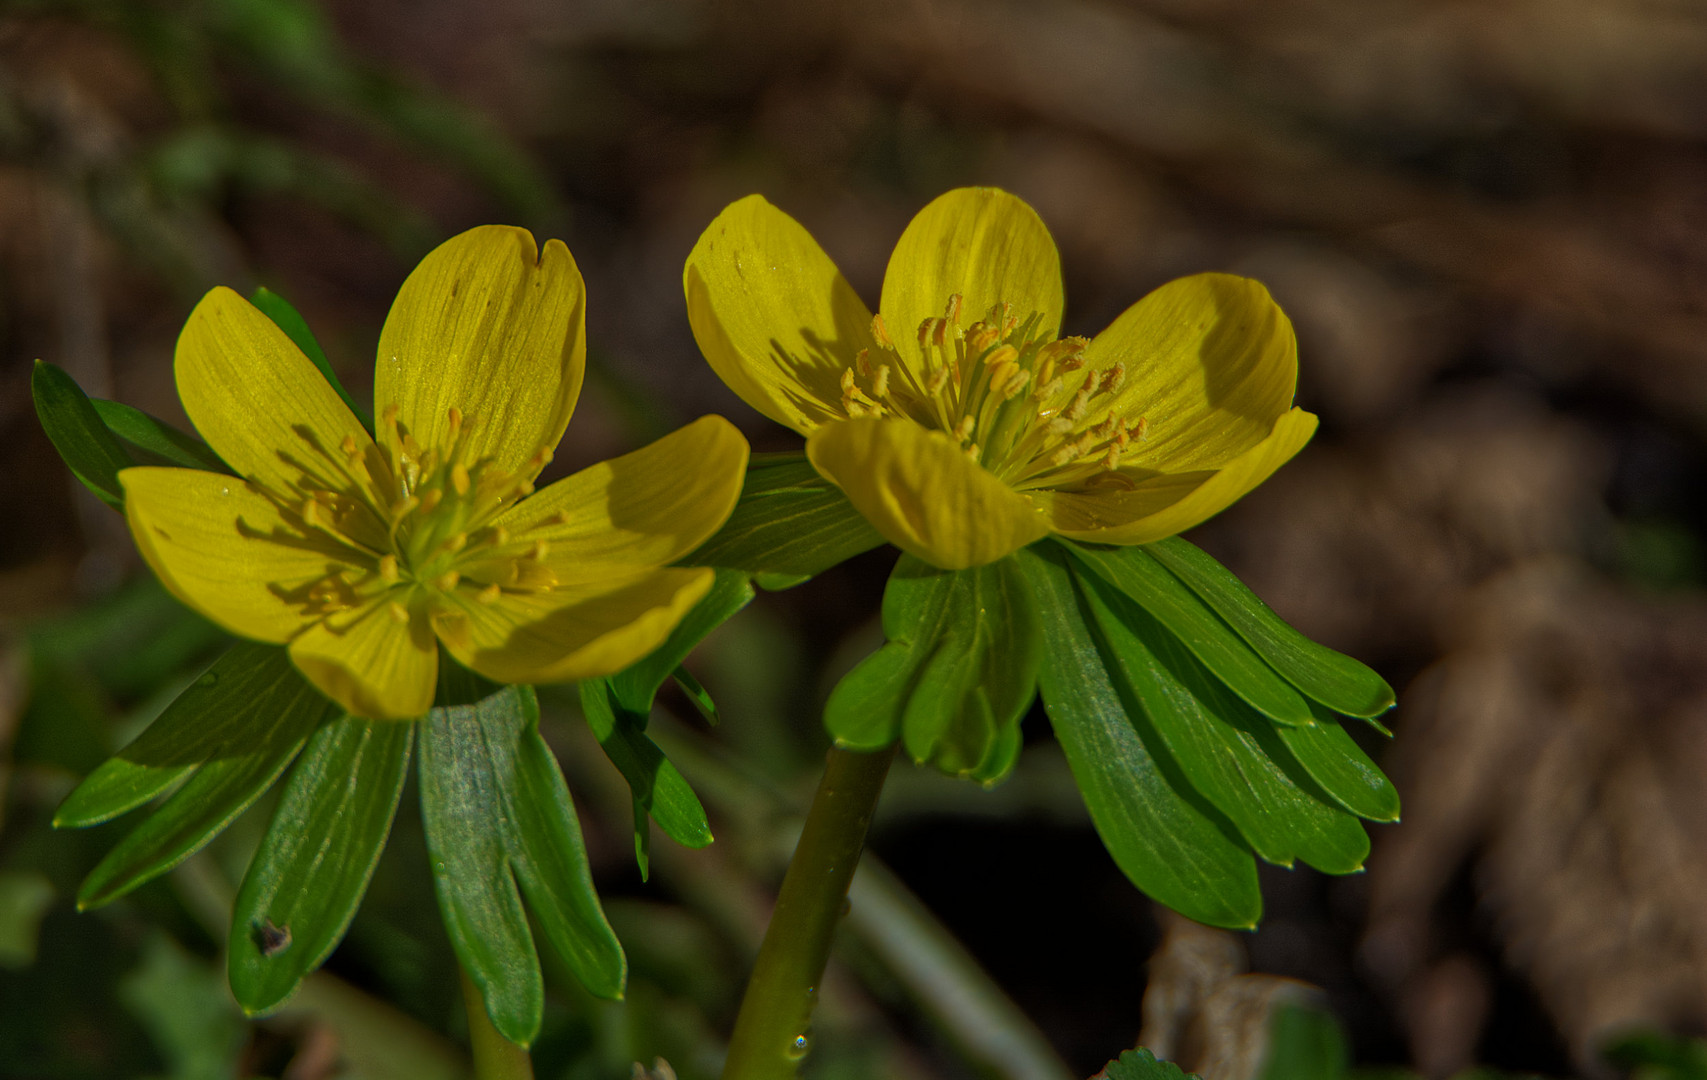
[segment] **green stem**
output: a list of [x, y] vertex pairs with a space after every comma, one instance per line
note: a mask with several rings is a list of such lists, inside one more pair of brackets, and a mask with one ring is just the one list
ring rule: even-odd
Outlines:
[[535, 1080], [530, 1057], [526, 1049], [506, 1039], [493, 1025], [481, 994], [465, 970], [459, 969], [462, 990], [468, 1017], [470, 1040], [476, 1080]]
[[723, 1071], [723, 1080], [792, 1080], [809, 1046], [808, 1027], [836, 928], [845, 911], [848, 889], [865, 843], [866, 834], [894, 753], [893, 748], [873, 754], [833, 748], [785, 877], [739, 1011]]

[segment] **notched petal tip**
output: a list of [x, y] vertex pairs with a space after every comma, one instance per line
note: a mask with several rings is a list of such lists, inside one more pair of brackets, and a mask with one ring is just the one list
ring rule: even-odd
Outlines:
[[[395, 404], [397, 421], [424, 447], [447, 446], [452, 436], [451, 410], [478, 422], [457, 427], [469, 460], [491, 457], [501, 468], [519, 473], [539, 450], [555, 448], [574, 408], [585, 373], [585, 286], [568, 247], [553, 239], [540, 248], [527, 230], [511, 226], [481, 226], [450, 238], [423, 259], [402, 285], [381, 332], [375, 378], [375, 407], [382, 417]], [[396, 454], [399, 435], [392, 425], [381, 425], [378, 438]]]

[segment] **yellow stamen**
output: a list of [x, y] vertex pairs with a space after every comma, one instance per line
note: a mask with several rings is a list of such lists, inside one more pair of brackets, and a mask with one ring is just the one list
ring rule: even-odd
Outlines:
[[454, 589], [460, 581], [460, 573], [454, 570], [450, 570], [436, 578], [433, 583], [436, 588], [444, 592], [448, 592]]
[[894, 349], [894, 344], [882, 315], [880, 313], [873, 316], [871, 327], [872, 336], [881, 346], [887, 349]]
[[459, 497], [467, 495], [470, 485], [469, 473], [465, 465], [459, 462], [452, 466], [450, 473], [451, 485]]
[[494, 583], [488, 585], [477, 593], [476, 599], [483, 604], [492, 604], [500, 598], [502, 591], [498, 584]]

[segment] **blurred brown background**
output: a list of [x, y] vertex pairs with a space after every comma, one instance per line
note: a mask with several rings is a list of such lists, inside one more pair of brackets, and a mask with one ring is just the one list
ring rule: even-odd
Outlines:
[[[1265, 870], [1268, 921], [1244, 942], [1253, 968], [1321, 984], [1348, 1025], [1359, 1060], [1412, 1063], [1436, 1077], [1477, 1061], [1554, 1073], [1592, 1070], [1602, 1040], [1630, 1027], [1699, 1033], [1707, 1023], [1707, 570], [1707, 9], [1688, 0], [875, 0], [869, 4], [661, 0], [12, 1], [0, 14], [0, 621], [17, 625], [100, 595], [137, 569], [123, 525], [71, 482], [36, 424], [27, 393], [31, 360], [61, 363], [88, 389], [183, 423], [170, 378], [171, 343], [190, 305], [213, 283], [274, 288], [301, 308], [353, 391], [365, 393], [379, 322], [412, 260], [454, 230], [498, 219], [566, 239], [588, 280], [592, 371], [559, 467], [612, 455], [707, 411], [725, 412], [764, 450], [794, 441], [727, 393], [697, 355], [683, 312], [680, 267], [698, 232], [727, 201], [757, 190], [804, 222], [871, 301], [891, 245], [912, 212], [954, 184], [997, 184], [1031, 201], [1056, 235], [1066, 268], [1069, 332], [1093, 333], [1151, 287], [1190, 271], [1226, 269], [1263, 279], [1295, 321], [1303, 357], [1299, 401], [1324, 419], [1318, 439], [1273, 481], [1195, 536], [1305, 632], [1377, 666], [1401, 692], [1393, 743], [1376, 748], [1407, 801], [1403, 825], [1378, 828], [1370, 873], [1350, 880]], [[1082, 1068], [1137, 1038], [1141, 963], [1159, 931], [1083, 829], [1027, 810], [998, 830], [932, 787], [932, 813], [896, 816], [876, 845]], [[869, 557], [799, 591], [760, 599], [765, 624], [798, 641], [797, 739], [810, 746], [827, 671], [869, 645], [884, 560]], [[1095, 910], [1096, 941], [1033, 935], [1027, 925]]]

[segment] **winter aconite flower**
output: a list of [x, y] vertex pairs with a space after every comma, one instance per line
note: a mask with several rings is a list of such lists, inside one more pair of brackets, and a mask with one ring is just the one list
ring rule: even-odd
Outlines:
[[235, 634], [288, 646], [292, 661], [313, 684], [356, 716], [411, 719], [434, 703], [439, 644], [472, 670], [504, 683], [575, 679], [614, 673], [655, 648], [711, 585], [713, 571], [666, 567], [712, 534], [731, 512], [742, 484], [748, 446], [727, 421], [709, 416], [644, 448], [533, 491], [576, 405], [584, 370], [584, 285], [569, 251], [557, 240], [538, 250], [529, 232], [487, 226], [457, 236], [432, 252], [406, 280], [381, 331], [375, 380], [377, 436], [373, 438], [306, 356], [267, 317], [228, 289], [215, 289], [195, 308], [178, 342], [174, 372], [184, 408], [197, 429], [238, 476], [178, 468], [134, 467], [121, 473], [130, 528], [146, 560], [179, 598]]
[[693, 332], [711, 366], [749, 405], [806, 436], [809, 459], [891, 543], [943, 569], [985, 565], [1051, 533], [1095, 543], [1131, 545], [1164, 539], [1209, 518], [1263, 481], [1309, 441], [1316, 417], [1293, 407], [1297, 352], [1290, 323], [1259, 282], [1223, 274], [1201, 274], [1171, 282], [1141, 299], [1093, 339], [1059, 336], [1064, 302], [1059, 257], [1036, 212], [1018, 198], [994, 189], [958, 189], [936, 199], [913, 219], [890, 257], [877, 316], [871, 314], [820, 247], [798, 223], [756, 195], [730, 205], [704, 232], [686, 264], [684, 283]]

